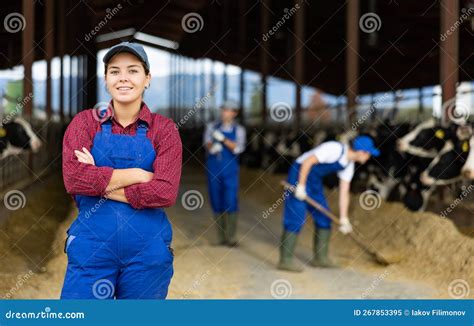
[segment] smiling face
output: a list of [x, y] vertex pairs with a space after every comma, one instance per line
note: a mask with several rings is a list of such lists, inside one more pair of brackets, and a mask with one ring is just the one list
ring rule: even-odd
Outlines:
[[132, 103], [137, 101], [141, 101], [145, 87], [150, 84], [151, 75], [145, 71], [144, 65], [137, 57], [130, 53], [125, 52], [114, 55], [107, 63], [105, 77], [106, 86], [114, 101], [124, 104]]

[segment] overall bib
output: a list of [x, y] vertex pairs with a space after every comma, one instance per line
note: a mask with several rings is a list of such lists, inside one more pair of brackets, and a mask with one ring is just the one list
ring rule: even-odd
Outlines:
[[[75, 200], [79, 211], [79, 215], [69, 229], [65, 247], [68, 258], [68, 263], [61, 299], [166, 299], [169, 284], [173, 274], [173, 255], [170, 247], [172, 236], [171, 226], [163, 209], [158, 208], [134, 209], [131, 205], [100, 197], [76, 195]], [[153, 172], [153, 165], [156, 155], [153, 145], [146, 135], [147, 127], [145, 123], [140, 122], [135, 136], [116, 134], [112, 134], [111, 120], [102, 123], [101, 131], [96, 134], [91, 151], [97, 166], [108, 166], [115, 169], [138, 168]]]
[[[284, 230], [298, 234], [305, 223], [306, 211], [309, 211], [312, 216], [316, 226], [321, 229], [331, 229], [331, 220], [325, 215], [317, 210], [305, 201], [298, 200], [293, 194], [285, 198], [284, 217]], [[306, 186], [307, 195], [327, 209], [329, 209], [324, 193], [323, 180], [324, 176], [343, 170], [345, 166], [340, 165], [339, 161], [344, 154], [345, 148], [341, 143], [342, 151], [335, 163], [319, 163], [314, 165], [311, 169], [307, 179]], [[294, 162], [290, 168], [287, 182], [293, 185], [297, 185], [301, 164]]]
[[[223, 144], [223, 150], [216, 154], [208, 154], [206, 163], [207, 167], [208, 186], [210, 199], [212, 208], [215, 214], [220, 214], [225, 212], [230, 213], [234, 213], [238, 211], [238, 199], [239, 177], [239, 166], [238, 155], [236, 155]], [[224, 135], [228, 139], [235, 142], [237, 137], [236, 126], [234, 125], [231, 131], [225, 132], [227, 131], [220, 130]], [[219, 123], [215, 128], [220, 129], [222, 123]]]

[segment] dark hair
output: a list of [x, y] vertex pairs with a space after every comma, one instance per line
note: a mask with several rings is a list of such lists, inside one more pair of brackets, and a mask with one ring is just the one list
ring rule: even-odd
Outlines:
[[[141, 63], [144, 69], [145, 73], [145, 75], [148, 75], [150, 72], [150, 70], [148, 69], [143, 61], [141, 61]], [[108, 63], [106, 63], [105, 66], [104, 75], [106, 75], [108, 67]]]

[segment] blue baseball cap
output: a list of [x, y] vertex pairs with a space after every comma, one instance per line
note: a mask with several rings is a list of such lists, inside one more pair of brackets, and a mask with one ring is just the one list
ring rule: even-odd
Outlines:
[[110, 59], [117, 53], [127, 52], [132, 54], [139, 58], [145, 65], [145, 67], [150, 71], [150, 67], [147, 55], [143, 47], [136, 43], [127, 42], [123, 42], [116, 45], [109, 49], [109, 50], [105, 55], [103, 59], [103, 63], [107, 64]]
[[370, 153], [372, 156], [377, 157], [380, 155], [380, 151], [375, 147], [373, 139], [369, 136], [361, 135], [362, 136], [357, 136], [353, 141], [352, 145], [352, 149], [355, 151], [364, 151]]

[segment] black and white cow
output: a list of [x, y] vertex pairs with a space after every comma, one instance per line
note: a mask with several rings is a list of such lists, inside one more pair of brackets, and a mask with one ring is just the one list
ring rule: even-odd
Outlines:
[[433, 160], [425, 171], [422, 172], [421, 177], [422, 183], [429, 186], [434, 185], [446, 185], [451, 184], [462, 179], [462, 170], [466, 163], [467, 162], [471, 147], [470, 140], [472, 137], [472, 130], [470, 126], [460, 126], [457, 130], [455, 138], [451, 137], [437, 156]]
[[0, 159], [12, 155], [16, 155], [28, 150], [30, 150], [35, 153], [38, 152], [43, 143], [40, 140], [33, 131], [31, 125], [27, 121], [20, 117], [16, 117], [0, 126]]
[[[422, 182], [421, 174], [425, 171], [428, 176], [431, 171], [437, 178], [437, 184], [448, 184], [453, 182], [451, 175], [459, 176], [461, 167], [464, 163], [462, 157], [452, 158], [453, 150], [458, 150], [466, 147], [466, 141], [472, 132], [463, 126], [453, 125], [445, 128], [439, 125], [435, 119], [430, 119], [419, 124], [410, 132], [410, 125], [406, 123], [398, 124], [392, 124], [386, 121], [367, 132], [374, 138], [376, 145], [381, 152], [380, 157], [373, 158], [364, 166], [358, 169], [357, 176], [368, 174], [366, 185], [368, 189], [377, 190], [383, 200], [401, 200], [408, 209], [416, 211], [425, 209], [428, 199], [435, 187], [427, 182]], [[440, 169], [450, 156], [454, 164], [442, 174]], [[437, 164], [440, 159], [443, 165]]]
[[405, 160], [403, 156], [397, 149], [397, 141], [408, 133], [410, 125], [406, 123], [400, 124], [393, 124], [387, 120], [367, 130], [366, 135], [371, 136], [374, 140], [376, 147], [380, 150], [381, 154], [379, 157], [370, 159], [365, 165], [357, 167], [356, 180], [361, 179], [359, 182], [366, 185], [366, 189], [376, 190], [384, 200], [393, 199], [399, 199], [400, 195], [397, 195], [397, 187], [400, 183], [400, 179], [406, 172], [406, 167], [403, 161]]
[[399, 144], [399, 148], [404, 150], [408, 153], [406, 163], [409, 167], [408, 172], [403, 178], [402, 186], [405, 187], [406, 192], [403, 199], [405, 206], [410, 209], [416, 211], [422, 211], [426, 209], [429, 198], [438, 185], [449, 185], [454, 183], [461, 179], [461, 169], [465, 165], [470, 148], [469, 139], [472, 134], [472, 130], [470, 126], [465, 126], [453, 124], [445, 128], [435, 123], [432, 118], [416, 128], [409, 135], [408, 139], [403, 139]]
[[439, 152], [443, 148], [448, 137], [447, 133], [449, 130], [440, 126], [434, 118], [431, 118], [419, 124], [411, 131], [403, 137], [399, 139], [397, 143], [399, 151], [407, 153], [417, 157], [433, 159]]

